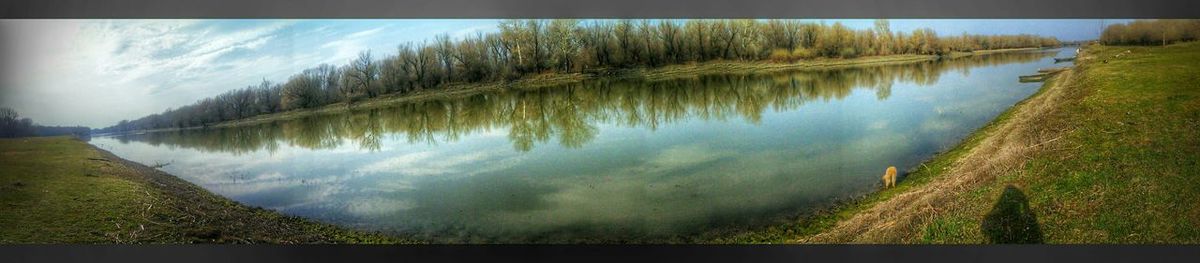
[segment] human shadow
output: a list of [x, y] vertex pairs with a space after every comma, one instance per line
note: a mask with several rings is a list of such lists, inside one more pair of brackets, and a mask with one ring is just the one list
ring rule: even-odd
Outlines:
[[982, 231], [994, 244], [1035, 244], [1043, 242], [1042, 234], [1036, 216], [1033, 212], [1024, 193], [1014, 185], [1008, 185], [992, 209], [986, 216], [982, 224]]

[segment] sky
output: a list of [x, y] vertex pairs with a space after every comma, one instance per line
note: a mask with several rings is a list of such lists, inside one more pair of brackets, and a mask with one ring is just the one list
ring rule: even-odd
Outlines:
[[[345, 65], [360, 51], [369, 50], [376, 56], [394, 54], [398, 45], [408, 42], [420, 43], [442, 33], [458, 38], [480, 32], [494, 32], [500, 20], [472, 19], [415, 20], [411, 19], [373, 20], [358, 19], [336, 20], [295, 19], [109, 20], [54, 20], [50, 19], [20, 20], [0, 19], [0, 107], [8, 107], [42, 125], [80, 125], [98, 128], [110, 126], [121, 120], [137, 118], [187, 104], [231, 90], [258, 84], [264, 80], [281, 82], [291, 75], [323, 63]], [[1127, 20], [1067, 19], [1019, 20], [923, 19], [892, 19], [892, 31], [909, 31], [924, 27], [933, 28], [939, 35], [976, 34], [1015, 34], [1026, 33], [1057, 37], [1066, 41], [1098, 38], [1102, 24], [1122, 23]], [[823, 19], [814, 21], [828, 23], [839, 22], [856, 29], [871, 28], [874, 19]]]

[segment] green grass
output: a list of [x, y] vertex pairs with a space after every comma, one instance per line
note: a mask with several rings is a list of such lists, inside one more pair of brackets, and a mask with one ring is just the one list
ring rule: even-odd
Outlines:
[[1045, 234], [1045, 241], [1054, 243], [1200, 243], [1200, 154], [1200, 138], [1196, 133], [1200, 128], [1200, 43], [1194, 42], [1163, 47], [1097, 47], [1087, 49], [1095, 58], [1083, 63], [1082, 99], [1065, 107], [1065, 118], [1077, 128], [1064, 136], [1062, 146], [1042, 153], [1031, 159], [1023, 170], [999, 181], [1023, 188]]
[[[1163, 47], [1092, 46], [1085, 53], [1093, 58], [1080, 63], [1081, 77], [1071, 88], [1082, 94], [1078, 99], [1069, 101], [1057, 118], [1074, 126], [1054, 146], [1033, 155], [1022, 168], [998, 177], [993, 181], [956, 199], [952, 212], [938, 215], [922, 234], [924, 243], [1001, 243], [997, 238], [983, 233], [980, 228], [984, 216], [993, 210], [1006, 186], [1013, 186], [1026, 194], [1029, 213], [1036, 217], [1041, 239], [1047, 243], [1200, 243], [1200, 170], [1197, 161], [1200, 156], [1200, 142], [1195, 132], [1200, 128], [1200, 43], [1187, 43]], [[942, 227], [947, 222], [959, 222], [961, 226], [950, 230]]]
[[147, 206], [154, 204], [162, 205], [146, 186], [106, 174], [104, 163], [86, 162], [87, 158], [99, 158], [99, 154], [88, 150], [87, 145], [59, 138], [32, 138], [28, 139], [7, 139], [0, 142], [0, 153], [3, 157], [0, 172], [0, 226], [0, 243], [14, 243], [37, 242], [57, 243], [61, 242], [84, 243], [111, 242], [121, 238], [122, 230], [151, 224], [139, 216]]
[[[1075, 81], [1065, 86], [1069, 95], [1047, 119], [1036, 122], [1046, 126], [1034, 130], [1053, 130], [1055, 125], [1073, 126], [1043, 150], [1033, 152], [1021, 166], [986, 182], [960, 192], [920, 227], [907, 230], [906, 243], [952, 244], [967, 243], [1001, 243], [1016, 240], [1036, 240], [1047, 243], [1199, 243], [1200, 236], [1200, 138], [1195, 131], [1200, 130], [1200, 41], [1161, 47], [1087, 47], [1085, 54], [1091, 58], [1080, 62]], [[883, 201], [946, 176], [949, 168], [1002, 124], [1013, 120], [1013, 113], [1022, 103], [1002, 114], [950, 151], [937, 155], [914, 171], [896, 188], [879, 191], [854, 200], [850, 200], [789, 223], [737, 234], [706, 239], [715, 243], [779, 243], [796, 242], [817, 234]], [[985, 229], [986, 221], [998, 214], [1002, 218], [1031, 219], [1019, 228], [1032, 231], [998, 231]], [[1001, 200], [1010, 185], [1021, 198]], [[1044, 95], [1045, 87], [1031, 98]]]
[[280, 214], [263, 209], [243, 206], [174, 177], [100, 151], [82, 141], [67, 137], [42, 137], [38, 138], [0, 139], [0, 244], [31, 243], [405, 243], [410, 241], [401, 238], [351, 230]]

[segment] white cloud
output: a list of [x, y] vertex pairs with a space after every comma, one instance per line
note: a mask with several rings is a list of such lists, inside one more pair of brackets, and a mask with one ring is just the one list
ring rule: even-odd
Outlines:
[[435, 169], [431, 169], [427, 167], [412, 167], [433, 156], [433, 152], [418, 152], [414, 153], [404, 154], [399, 156], [386, 159], [364, 166], [355, 172], [372, 173], [397, 172], [402, 174], [413, 175], [424, 175], [444, 173]]
[[458, 154], [436, 154], [431, 151], [420, 152], [404, 154], [368, 164], [354, 171], [355, 173], [370, 174], [386, 174], [412, 176], [450, 175], [467, 176], [511, 168], [522, 156], [518, 155], [514, 156], [505, 154], [504, 149], [484, 150]]
[[350, 202], [346, 202], [347, 206], [346, 209], [349, 213], [361, 216], [371, 216], [392, 215], [400, 211], [411, 209], [417, 206], [410, 200], [400, 200], [378, 197], [368, 197], [366, 198], [359, 198]]
[[322, 63], [345, 64], [360, 51], [373, 49], [381, 55], [393, 53], [395, 45], [409, 41], [418, 41], [442, 32], [489, 27], [494, 22], [482, 20], [431, 21], [419, 20], [40, 20], [0, 20], [0, 93], [0, 105], [12, 108], [42, 124], [105, 127], [124, 119], [132, 119], [191, 103], [199, 99], [255, 84], [264, 79], [277, 82], [304, 69]]
[[[369, 50], [368, 43], [372, 37], [377, 35], [388, 27], [379, 27], [352, 33], [333, 41], [328, 42], [320, 46], [323, 49], [332, 50], [334, 55], [327, 57], [323, 63], [343, 63], [356, 57], [359, 52]], [[377, 55], [380, 50], [373, 50]]]
[[[219, 29], [194, 20], [55, 20], [37, 21], [4, 21], [5, 27], [19, 29], [15, 31], [4, 30], [5, 37], [33, 37], [37, 41], [16, 41], [10, 50], [14, 56], [4, 61], [5, 65], [30, 64], [37, 65], [6, 73], [5, 86], [15, 87], [4, 102], [22, 110], [22, 114], [42, 123], [63, 123], [105, 126], [120, 118], [131, 118], [193, 101], [196, 95], [211, 95], [213, 87], [240, 87], [246, 84], [243, 78], [232, 77], [227, 69], [243, 66], [256, 58], [252, 56], [221, 57], [237, 51], [258, 53], [288, 22], [279, 22], [242, 29]], [[162, 91], [174, 91], [174, 96], [163, 96]]]

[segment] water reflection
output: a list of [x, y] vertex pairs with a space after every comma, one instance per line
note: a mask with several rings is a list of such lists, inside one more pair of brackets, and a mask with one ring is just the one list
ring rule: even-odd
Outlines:
[[412, 143], [454, 142], [467, 135], [505, 129], [514, 149], [527, 152], [537, 144], [556, 139], [561, 146], [578, 149], [596, 138], [599, 123], [652, 130], [683, 120], [725, 121], [737, 117], [751, 123], [759, 123], [765, 110], [789, 111], [798, 109], [808, 102], [843, 99], [857, 89], [872, 90], [879, 101], [889, 99], [895, 83], [910, 83], [920, 86], [934, 85], [945, 72], [956, 72], [969, 77], [971, 68], [1037, 61], [1049, 56], [1052, 52], [1021, 52], [984, 55], [965, 58], [917, 63], [811, 71], [798, 71], [769, 74], [738, 74], [710, 75], [651, 81], [640, 79], [610, 79], [592, 80], [559, 87], [481, 93], [458, 98], [434, 99], [379, 108], [305, 117], [255, 125], [118, 136], [121, 142], [138, 141], [157, 146], [162, 144], [198, 149], [208, 152], [250, 153], [260, 151], [275, 152], [282, 144], [309, 149], [334, 149], [350, 142], [362, 150], [377, 151], [386, 136], [399, 136]]
[[881, 169], [893, 165], [903, 170], [948, 147], [1013, 104], [1035, 92], [1039, 84], [1019, 83], [1015, 77], [1052, 64], [1048, 52], [1004, 54], [910, 64], [768, 74], [726, 74], [661, 80], [627, 79], [596, 80], [560, 87], [492, 92], [231, 128], [152, 133], [111, 138], [95, 138], [92, 142], [125, 158], [145, 163], [172, 162], [162, 169], [216, 193], [247, 204], [357, 228], [388, 231], [445, 242], [504, 242], [653, 241], [693, 235], [715, 229], [761, 225], [840, 199], [875, 191]]

